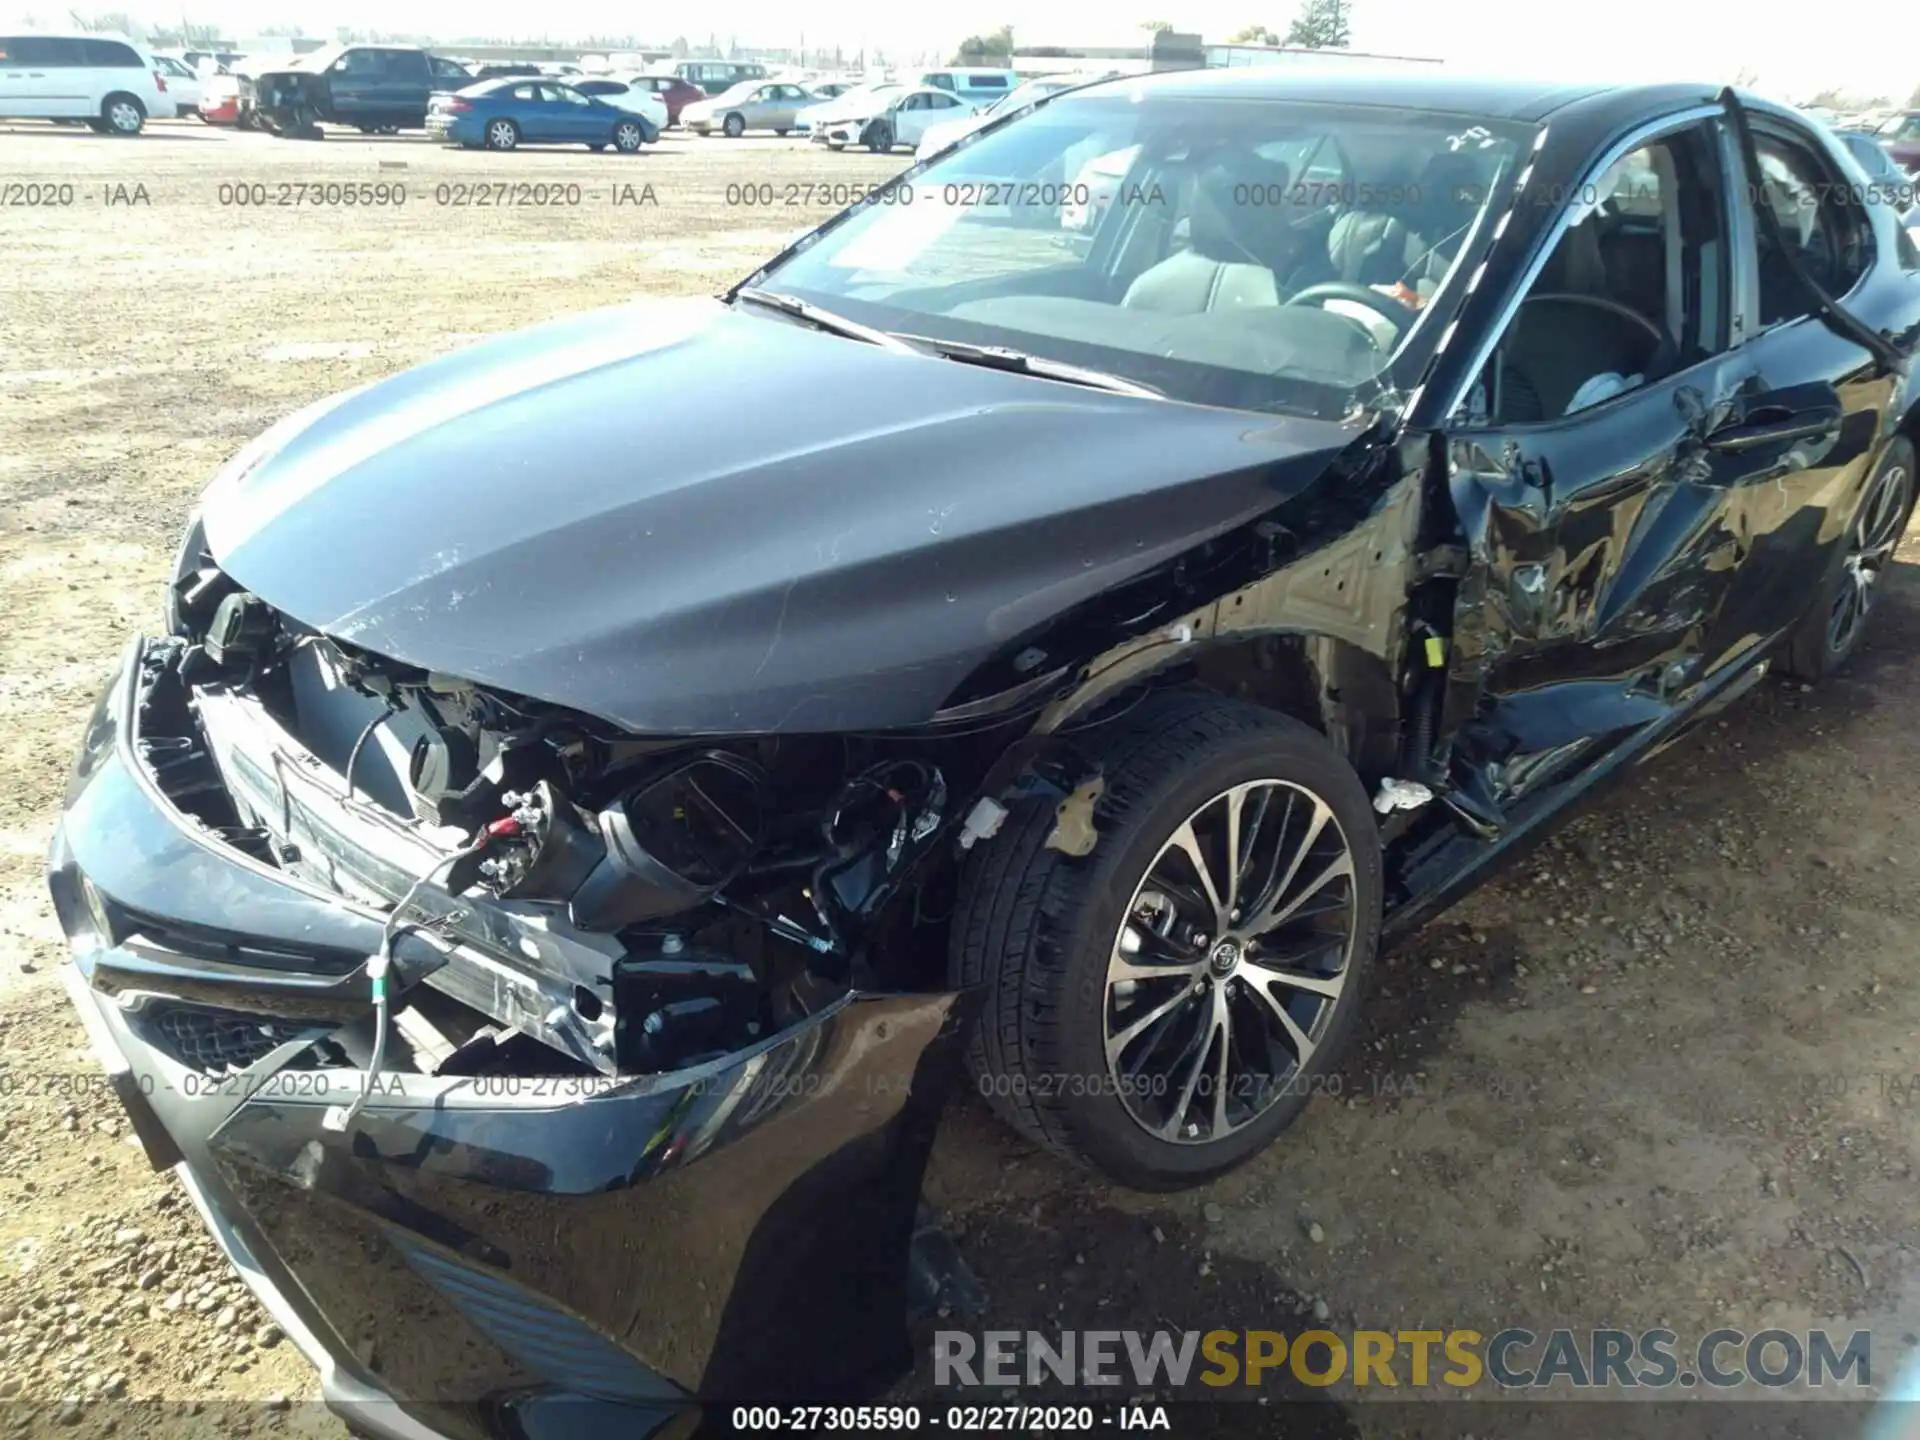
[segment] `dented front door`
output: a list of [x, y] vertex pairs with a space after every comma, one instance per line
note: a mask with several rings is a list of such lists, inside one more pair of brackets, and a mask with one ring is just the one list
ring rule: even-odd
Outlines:
[[1599, 740], [1659, 718], [1715, 664], [1716, 619], [1732, 588], [1743, 544], [1726, 520], [1744, 462], [1716, 447], [1715, 433], [1734, 412], [1744, 367], [1735, 351], [1582, 412], [1553, 421], [1460, 430], [1447, 437], [1448, 480], [1468, 540], [1469, 563], [1456, 614], [1450, 711], [1473, 762], [1488, 765], [1495, 796], [1523, 791]]

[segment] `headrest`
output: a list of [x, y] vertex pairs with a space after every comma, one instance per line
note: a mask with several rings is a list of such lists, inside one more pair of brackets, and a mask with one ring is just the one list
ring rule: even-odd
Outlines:
[[1246, 153], [1218, 161], [1197, 177], [1188, 234], [1189, 248], [1211, 260], [1227, 263], [1259, 264], [1270, 268], [1286, 260], [1295, 247], [1289, 230], [1298, 213], [1290, 198], [1291, 174], [1288, 165]]

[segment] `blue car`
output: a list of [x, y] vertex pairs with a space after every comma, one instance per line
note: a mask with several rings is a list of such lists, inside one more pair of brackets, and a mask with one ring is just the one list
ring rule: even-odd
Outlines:
[[504, 77], [473, 84], [451, 94], [435, 94], [429, 105], [426, 128], [434, 137], [469, 147], [511, 152], [522, 144], [583, 144], [595, 152], [610, 145], [622, 153], [633, 153], [658, 139], [658, 131], [645, 117], [585, 95], [568, 85], [548, 78]]

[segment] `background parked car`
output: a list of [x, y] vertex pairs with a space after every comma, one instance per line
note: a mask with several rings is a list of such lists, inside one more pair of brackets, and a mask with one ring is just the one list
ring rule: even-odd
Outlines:
[[1901, 168], [1910, 173], [1920, 170], [1920, 110], [1907, 110], [1885, 121], [1875, 137]]
[[125, 36], [107, 33], [39, 32], [0, 36], [0, 117], [82, 121], [98, 133], [137, 135], [148, 118], [172, 118], [177, 111], [165, 77], [149, 52]]
[[1041, 77], [1024, 82], [998, 100], [966, 116], [937, 122], [927, 127], [916, 149], [915, 156], [917, 161], [949, 146], [1002, 115], [1008, 114], [1047, 96], [1080, 85], [1111, 77], [1113, 71], [1105, 74], [1066, 74]]
[[800, 110], [812, 103], [812, 98], [799, 85], [778, 81], [746, 81], [713, 98], [688, 105], [682, 112], [682, 123], [697, 134], [706, 135], [719, 131], [734, 139], [749, 129], [771, 130], [777, 135], [785, 135], [794, 128]]
[[666, 109], [668, 127], [678, 123], [685, 106], [706, 98], [704, 92], [677, 75], [650, 73], [615, 75], [625, 79], [629, 85], [649, 88], [661, 97]]
[[1912, 235], [1920, 231], [1920, 197], [1920, 183], [1911, 175], [1904, 173], [1899, 165], [1880, 143], [1876, 134], [1855, 130], [1837, 131], [1837, 137], [1865, 172], [1872, 188], [1869, 193], [1891, 205], [1901, 216], [1901, 224]]
[[882, 81], [853, 86], [841, 93], [804, 108], [796, 118], [795, 129], [812, 137], [822, 126], [834, 121], [872, 116], [883, 110], [892, 98], [904, 93], [908, 87], [897, 82]]
[[206, 51], [189, 49], [182, 52], [179, 58], [198, 73], [211, 67], [216, 72], [226, 72], [244, 57], [239, 52], [225, 51]]
[[471, 84], [472, 76], [456, 62], [413, 46], [389, 45], [329, 46], [272, 69], [263, 68], [255, 82], [256, 107], [266, 126], [282, 136], [319, 139], [321, 122], [354, 126], [369, 134], [425, 127], [430, 96]]
[[658, 138], [659, 129], [647, 117], [583, 94], [570, 85], [551, 79], [536, 80], [512, 77], [473, 84], [454, 94], [433, 96], [426, 124], [431, 136], [470, 148], [511, 151], [523, 144], [582, 144], [596, 152], [610, 146], [622, 153], [632, 153]]
[[710, 97], [719, 95], [744, 82], [769, 79], [769, 73], [764, 65], [758, 63], [709, 60], [686, 60], [675, 63], [673, 73]]
[[1020, 84], [1017, 73], [1011, 69], [974, 67], [947, 67], [922, 72], [915, 77], [915, 84], [950, 92], [972, 107], [985, 106], [1003, 98]]
[[203, 87], [202, 77], [179, 59], [171, 56], [153, 55], [154, 65], [166, 82], [169, 94], [174, 98], [176, 116], [199, 116]]
[[860, 144], [875, 153], [886, 153], [901, 143], [916, 146], [932, 124], [971, 115], [971, 107], [952, 93], [930, 87], [919, 87], [888, 98], [881, 109], [872, 114], [828, 122], [814, 132], [812, 137], [835, 151]]
[[567, 83], [579, 93], [646, 118], [652, 128], [654, 138], [668, 126], [668, 113], [664, 99], [648, 87], [608, 76], [579, 77]]

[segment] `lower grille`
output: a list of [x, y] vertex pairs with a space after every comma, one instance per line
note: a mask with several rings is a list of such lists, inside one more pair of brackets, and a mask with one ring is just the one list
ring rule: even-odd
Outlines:
[[277, 1046], [299, 1037], [306, 1028], [266, 1016], [179, 1004], [168, 1004], [150, 1008], [139, 1016], [139, 1028], [146, 1032], [147, 1039], [183, 1064], [211, 1075], [244, 1069], [259, 1061]]

